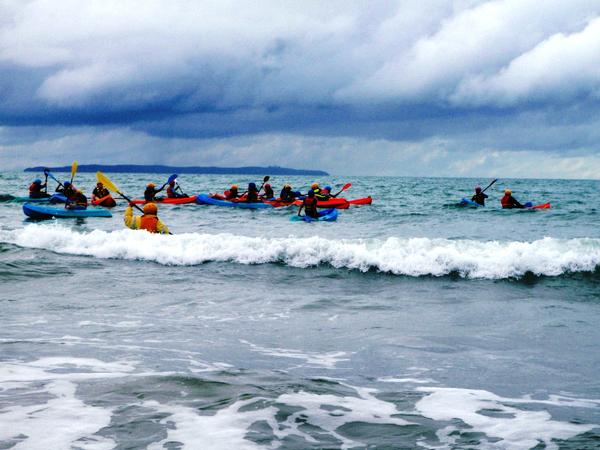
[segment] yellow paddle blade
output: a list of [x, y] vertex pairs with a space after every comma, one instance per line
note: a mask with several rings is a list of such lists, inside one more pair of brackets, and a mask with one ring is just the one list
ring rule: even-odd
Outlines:
[[100, 182], [109, 190], [120, 194], [120, 191], [116, 185], [105, 175], [102, 172], [98, 171], [96, 175], [97, 175], [97, 179], [99, 183]]
[[77, 161], [74, 161], [72, 164], [71, 176], [71, 180], [72, 182], [74, 178], [77, 171], [78, 165]]

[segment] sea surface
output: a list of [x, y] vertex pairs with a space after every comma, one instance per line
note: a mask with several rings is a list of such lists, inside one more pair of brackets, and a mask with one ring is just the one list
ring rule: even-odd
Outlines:
[[[37, 222], [27, 220], [13, 196], [23, 195], [34, 174], [2, 173], [0, 179], [0, 449], [342, 449], [600, 449], [600, 181], [501, 180], [489, 190], [488, 207], [475, 209], [457, 207], [456, 202], [490, 180], [428, 178], [334, 177], [316, 181], [338, 187], [351, 182], [346, 199], [373, 195], [373, 205], [342, 210], [336, 223], [290, 222], [294, 209], [250, 210], [193, 205], [161, 206], [158, 214], [174, 234], [167, 236], [125, 229], [122, 216], [126, 204], [121, 200], [112, 218], [68, 219]], [[189, 194], [223, 191], [232, 181], [244, 186], [252, 177], [184, 175], [178, 181]], [[108, 174], [123, 191], [139, 198], [147, 182], [161, 183], [168, 175]], [[500, 210], [499, 201], [503, 187], [511, 187], [519, 201], [552, 202], [551, 210]], [[305, 191], [313, 180], [305, 177], [272, 178], [277, 192], [285, 181]], [[90, 194], [95, 182], [93, 174], [78, 174], [74, 183]]]

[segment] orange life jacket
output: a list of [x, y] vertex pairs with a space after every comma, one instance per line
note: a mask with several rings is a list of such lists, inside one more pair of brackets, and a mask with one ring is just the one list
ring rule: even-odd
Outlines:
[[158, 220], [157, 216], [153, 215], [142, 215], [140, 219], [140, 229], [143, 229], [152, 233], [157, 233], [158, 231], [157, 227], [158, 221]]
[[31, 184], [29, 187], [29, 192], [32, 193], [40, 193], [41, 191], [41, 186], [40, 184], [32, 183]]
[[503, 208], [508, 208], [512, 207], [512, 203], [510, 202], [511, 196], [506, 194], [502, 197], [501, 202], [501, 204]]

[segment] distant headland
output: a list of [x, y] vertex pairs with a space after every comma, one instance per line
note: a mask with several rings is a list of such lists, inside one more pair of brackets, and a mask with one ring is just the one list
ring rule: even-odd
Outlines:
[[[217, 167], [183, 166], [147, 165], [129, 165], [125, 164], [115, 165], [111, 165], [90, 164], [88, 165], [78, 165], [78, 172], [95, 172], [100, 171], [108, 173], [166, 173], [189, 174], [238, 174], [261, 175], [296, 175], [319, 176], [329, 176], [327, 172], [319, 170], [308, 170], [288, 168], [276, 166], [261, 167], [257, 166], [239, 167]], [[24, 172], [42, 172], [47, 169], [53, 172], [71, 172], [71, 166], [51, 167], [47, 167], [41, 166], [26, 168]]]

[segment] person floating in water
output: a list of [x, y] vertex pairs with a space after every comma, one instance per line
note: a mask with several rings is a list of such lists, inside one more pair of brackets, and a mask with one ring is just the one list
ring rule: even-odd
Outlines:
[[148, 183], [146, 189], [144, 193], [144, 196], [145, 202], [152, 202], [156, 200], [156, 194], [160, 192], [164, 189], [164, 185], [159, 189], [157, 191], [156, 186], [154, 183]]
[[317, 209], [317, 200], [314, 192], [311, 188], [307, 194], [299, 208], [298, 212], [298, 216], [301, 216], [302, 209], [306, 210], [305, 211], [306, 216], [313, 218], [318, 218], [319, 216]]
[[51, 196], [47, 193], [41, 189], [47, 189], [47, 183], [42, 183], [41, 179], [36, 179], [29, 185], [29, 198], [46, 198]]
[[509, 189], [505, 189], [504, 194], [504, 195], [501, 200], [501, 204], [503, 209], [511, 209], [516, 208], [520, 209], [525, 208], [525, 206], [518, 202], [512, 195], [512, 191]]
[[476, 203], [482, 206], [485, 206], [485, 199], [489, 196], [482, 192], [482, 188], [478, 185], [475, 189], [475, 195], [472, 196], [471, 200]]
[[124, 214], [124, 221], [126, 226], [134, 230], [145, 230], [151, 233], [171, 234], [167, 226], [157, 217], [158, 207], [153, 203], [146, 203], [143, 208], [144, 215], [140, 216], [134, 216], [133, 214], [132, 203], [127, 207]]

